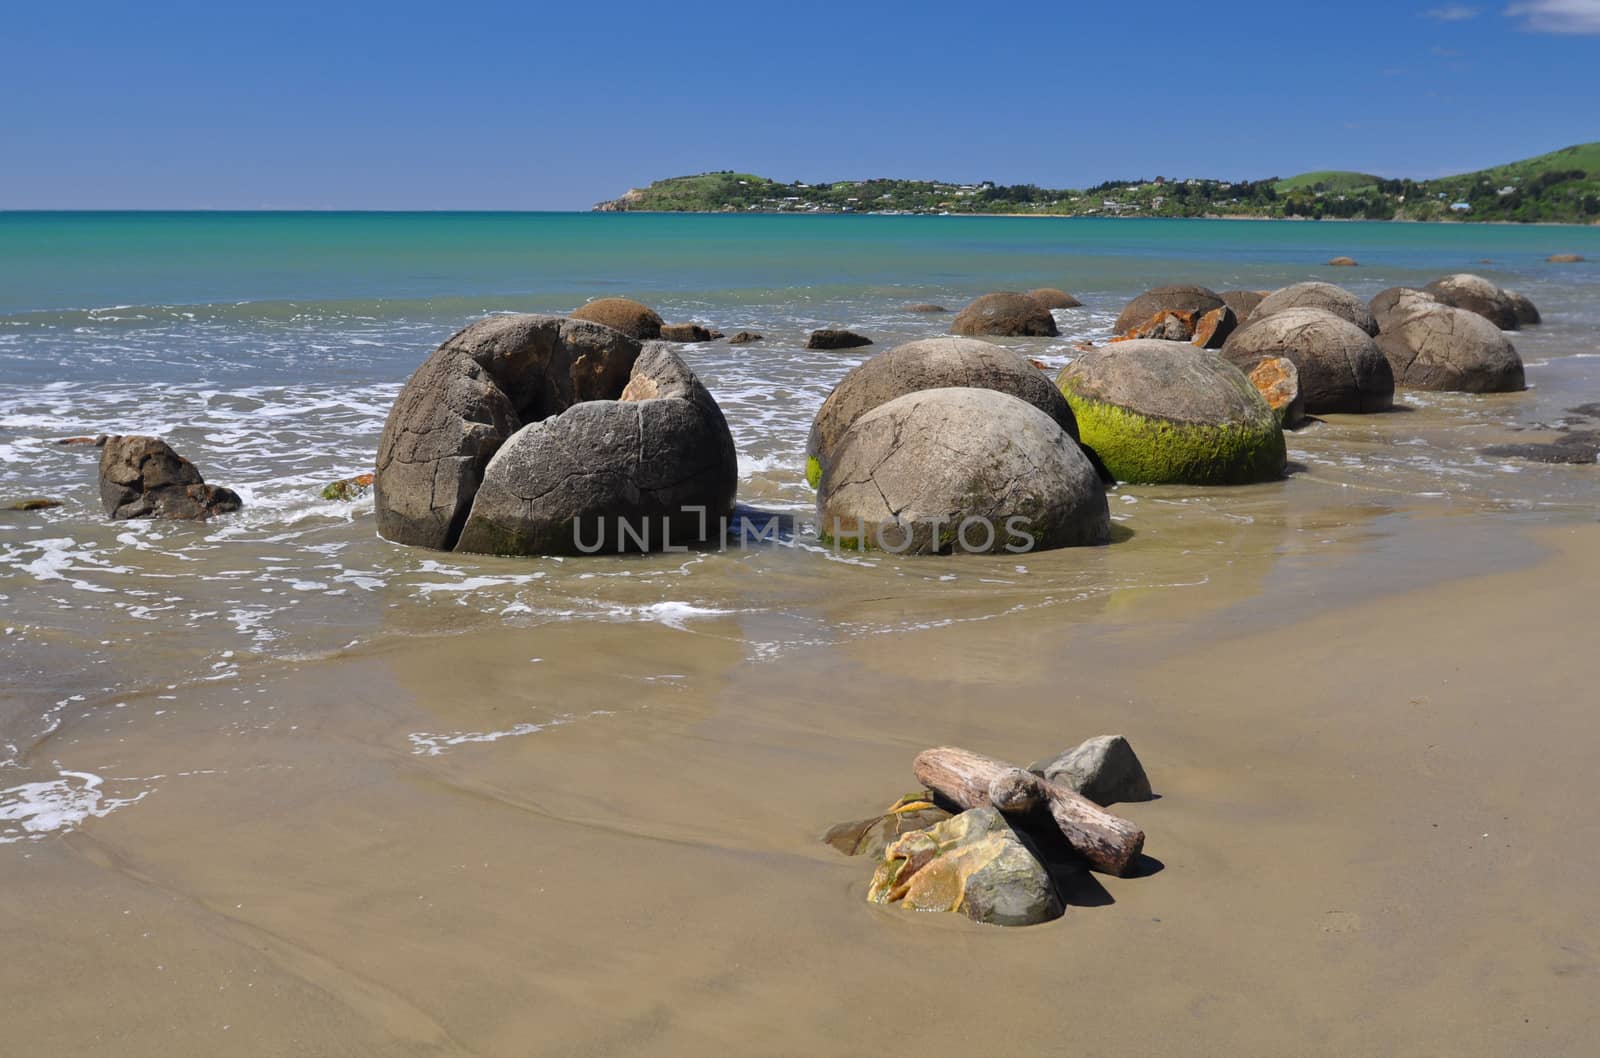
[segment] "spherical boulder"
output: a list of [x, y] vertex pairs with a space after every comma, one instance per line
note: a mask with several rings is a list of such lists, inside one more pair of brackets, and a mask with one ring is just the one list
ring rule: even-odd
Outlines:
[[719, 535], [721, 522], [732, 510], [737, 480], [737, 459], [733, 441], [719, 406], [683, 361], [665, 343], [650, 343], [633, 363], [627, 383], [614, 399], [592, 399], [525, 426], [508, 438], [488, 463], [455, 550], [502, 555], [613, 553], [681, 548]]
[[1475, 393], [1520, 391], [1525, 388], [1524, 365], [1512, 344], [1495, 324], [1472, 312], [1446, 305], [1411, 299], [1400, 303], [1408, 308], [1391, 314], [1376, 343], [1389, 362], [1397, 384], [1411, 388]]
[[973, 301], [956, 316], [951, 327], [951, 334], [967, 336], [1052, 337], [1059, 335], [1058, 329], [1050, 311], [1028, 296], [1012, 292], [998, 292], [981, 296]]
[[1121, 334], [1163, 312], [1191, 313], [1197, 318], [1225, 304], [1220, 295], [1208, 288], [1192, 285], [1170, 285], [1152, 289], [1132, 299], [1119, 316], [1113, 328], [1115, 334]]
[[1045, 376], [1022, 356], [998, 345], [969, 338], [941, 337], [909, 342], [878, 354], [849, 371], [824, 401], [813, 422], [807, 445], [807, 479], [815, 488], [841, 437], [864, 413], [905, 394], [921, 390], [964, 386], [991, 389], [1022, 399], [1050, 417], [1075, 440], [1078, 429], [1067, 402]]
[[1432, 295], [1420, 289], [1400, 286], [1388, 288], [1373, 297], [1368, 303], [1368, 308], [1377, 324], [1381, 333], [1389, 324], [1390, 317], [1407, 310], [1411, 302], [1419, 302], [1435, 304], [1440, 303]]
[[1302, 282], [1275, 291], [1260, 302], [1252, 314], [1252, 321], [1258, 321], [1278, 312], [1292, 308], [1312, 308], [1323, 309], [1352, 323], [1370, 336], [1377, 334], [1378, 327], [1368, 306], [1353, 294], [1333, 284], [1318, 282]]
[[923, 389], [895, 398], [861, 415], [841, 437], [820, 480], [817, 501], [818, 533], [836, 546], [902, 553], [1014, 553], [1108, 542], [1111, 532], [1105, 489], [1089, 459], [1057, 421], [1029, 403], [997, 390], [968, 387]]
[[1156, 340], [1132, 340], [1086, 353], [1062, 369], [1056, 380], [1077, 417], [1082, 443], [1093, 450], [1118, 481], [1148, 484], [1240, 484], [1280, 477], [1286, 464], [1286, 446], [1275, 414], [1245, 374], [1216, 354], [1185, 343]]
[[1249, 320], [1257, 306], [1267, 297], [1269, 292], [1242, 289], [1222, 292], [1219, 296], [1228, 308], [1232, 310], [1240, 327]]
[[1485, 278], [1472, 274], [1460, 273], [1443, 277], [1428, 284], [1424, 289], [1442, 303], [1478, 314], [1503, 330], [1517, 330], [1519, 326], [1515, 305], [1503, 290]]
[[1539, 325], [1542, 321], [1542, 316], [1535, 304], [1526, 295], [1508, 289], [1503, 292], [1511, 302], [1519, 325], [1524, 326]]
[[1025, 296], [1035, 301], [1047, 310], [1076, 308], [1081, 307], [1082, 303], [1079, 299], [1059, 289], [1053, 288], [1039, 288], [1027, 292]]
[[637, 340], [648, 340], [660, 337], [663, 322], [661, 317], [653, 310], [639, 302], [625, 298], [607, 297], [588, 302], [572, 313], [569, 318], [597, 323], [609, 327]]
[[1234, 332], [1222, 348], [1222, 356], [1245, 371], [1250, 371], [1265, 358], [1282, 356], [1292, 361], [1297, 369], [1307, 414], [1376, 412], [1393, 406], [1394, 379], [1389, 363], [1370, 336], [1350, 321], [1319, 308], [1291, 308], [1265, 316], [1258, 314], [1249, 325]]

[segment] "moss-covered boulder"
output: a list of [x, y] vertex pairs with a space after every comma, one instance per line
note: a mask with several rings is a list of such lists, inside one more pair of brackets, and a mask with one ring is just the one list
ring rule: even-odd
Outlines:
[[905, 554], [962, 553], [1014, 553], [1108, 542], [1110, 534], [1109, 512], [1103, 485], [1091, 461], [1055, 419], [1024, 400], [989, 388], [961, 387], [917, 390], [889, 401], [856, 418], [834, 447], [818, 481], [817, 522], [819, 536], [839, 547]]
[[1270, 294], [1257, 305], [1252, 315], [1252, 322], [1259, 321], [1275, 313], [1294, 308], [1316, 308], [1325, 310], [1355, 325], [1369, 336], [1376, 335], [1378, 326], [1368, 306], [1353, 294], [1333, 284], [1318, 282], [1302, 282], [1281, 289]]
[[569, 318], [601, 324], [637, 340], [649, 340], [659, 338], [663, 324], [662, 318], [653, 310], [639, 302], [624, 298], [608, 297], [590, 301], [572, 313]]
[[1132, 483], [1238, 484], [1267, 480], [1282, 475], [1286, 461], [1285, 441], [1273, 411], [1245, 374], [1216, 355], [1186, 343], [1136, 339], [1086, 353], [1060, 371], [1057, 383], [1074, 411], [1083, 444], [1092, 449], [1116, 479]]
[[849, 371], [823, 403], [814, 420], [807, 443], [807, 479], [815, 488], [838, 440], [861, 415], [893, 399], [918, 390], [963, 386], [987, 388], [1010, 394], [1039, 408], [1076, 440], [1077, 428], [1068, 404], [1052, 384], [1028, 360], [1004, 347], [970, 338], [940, 337], [904, 343], [876, 355]]
[[1019, 337], [1053, 337], [1058, 335], [1058, 328], [1050, 311], [1027, 295], [1011, 292], [997, 292], [978, 297], [958, 314], [952, 323], [951, 334], [975, 337], [988, 336]]
[[1478, 314], [1503, 330], [1517, 330], [1520, 326], [1515, 306], [1504, 290], [1484, 277], [1467, 273], [1459, 273], [1440, 278], [1428, 284], [1424, 289], [1444, 304]]
[[1119, 316], [1113, 328], [1115, 334], [1122, 334], [1164, 312], [1188, 313], [1197, 318], [1223, 305], [1225, 301], [1214, 291], [1205, 287], [1193, 285], [1169, 285], [1152, 289], [1132, 299]]
[[959, 912], [980, 923], [1011, 926], [1030, 925], [1058, 918], [1064, 907], [1047, 870], [1016, 834], [998, 810], [986, 807], [973, 809], [927, 828], [905, 835], [888, 847], [868, 889], [870, 903], [896, 905], [908, 910]]
[[1393, 406], [1394, 379], [1390, 365], [1369, 334], [1347, 320], [1323, 309], [1302, 307], [1262, 315], [1260, 307], [1248, 325], [1235, 331], [1223, 346], [1222, 356], [1248, 373], [1264, 359], [1281, 356], [1293, 361], [1298, 372], [1307, 414], [1376, 412]]
[[1390, 314], [1377, 343], [1390, 364], [1396, 384], [1410, 388], [1475, 393], [1520, 391], [1525, 388], [1524, 366], [1517, 351], [1501, 330], [1487, 319], [1470, 311], [1420, 299], [1401, 301], [1409, 310]]

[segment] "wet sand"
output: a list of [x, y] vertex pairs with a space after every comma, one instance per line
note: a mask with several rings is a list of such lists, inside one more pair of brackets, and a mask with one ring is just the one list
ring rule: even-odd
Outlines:
[[[1116, 592], [1075, 605], [1002, 611], [947, 603], [940, 626], [888, 631], [753, 661], [745, 643], [758, 635], [738, 614], [692, 623], [431, 629], [260, 672], [248, 706], [231, 683], [188, 687], [182, 711], [149, 693], [102, 722], [75, 725], [32, 752], [97, 762], [105, 776], [166, 776], [154, 793], [64, 836], [8, 848], [0, 860], [0, 1053], [72, 1055], [657, 1055], [1056, 1054], [1579, 1055], [1592, 1049], [1600, 973], [1600, 826], [1583, 786], [1595, 745], [1600, 524], [1578, 519], [1521, 527], [1437, 513], [1299, 558], [1260, 546], [1190, 590]], [[1081, 885], [1064, 919], [1013, 931], [866, 905], [869, 867], [816, 841], [827, 824], [869, 813], [911, 787], [911, 756], [944, 741], [1022, 761], [1111, 730], [1130, 736], [1162, 797], [1119, 809], [1147, 829], [1150, 874]], [[836, 603], [829, 622], [924, 605], [915, 587]]]

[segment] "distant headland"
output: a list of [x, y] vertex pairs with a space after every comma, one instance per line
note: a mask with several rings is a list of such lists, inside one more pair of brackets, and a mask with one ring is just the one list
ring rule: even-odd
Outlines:
[[664, 179], [593, 206], [595, 211], [917, 214], [968, 214], [1125, 217], [1230, 217], [1551, 223], [1600, 223], [1600, 142], [1579, 145], [1484, 170], [1428, 180], [1394, 179], [1352, 171], [1316, 171], [1285, 178], [1238, 181], [1168, 178], [1109, 180], [1084, 190], [1043, 188], [1032, 184], [1006, 185], [899, 179], [844, 180], [829, 183], [781, 182], [753, 174], [724, 171]]

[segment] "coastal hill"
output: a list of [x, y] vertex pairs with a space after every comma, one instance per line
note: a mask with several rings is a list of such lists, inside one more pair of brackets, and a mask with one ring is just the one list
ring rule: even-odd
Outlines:
[[1234, 216], [1368, 219], [1600, 223], [1600, 145], [1597, 141], [1479, 171], [1419, 181], [1344, 171], [1317, 171], [1286, 178], [1239, 181], [1167, 178], [1111, 180], [1086, 189], [1049, 189], [1030, 184], [1004, 186], [988, 181], [972, 183], [894, 179], [845, 180], [830, 183], [780, 182], [754, 174], [725, 171], [664, 179], [593, 207], [600, 211], [930, 214], [998, 214], [1175, 217]]

